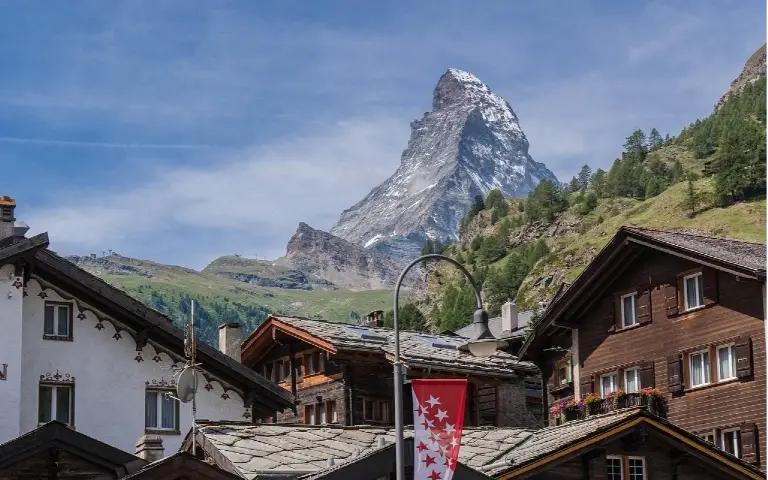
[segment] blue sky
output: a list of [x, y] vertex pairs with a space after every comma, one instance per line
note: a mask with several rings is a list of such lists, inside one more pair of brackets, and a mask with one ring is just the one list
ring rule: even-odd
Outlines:
[[273, 258], [283, 254], [286, 242], [301, 220], [327, 231], [342, 212], [396, 170], [409, 134], [409, 122], [430, 109], [433, 86], [448, 67], [472, 71], [512, 105], [531, 144], [530, 153], [566, 181], [585, 163], [604, 168], [619, 154], [624, 138], [636, 127], [677, 134], [688, 122], [707, 115], [746, 60], [766, 39], [766, 4], [762, 0], [637, 2], [593, 1], [485, 1], [426, 0], [417, 2], [189, 0], [69, 1], [65, 2], [0, 0], [0, 192], [18, 199], [17, 217], [28, 222], [34, 232], [49, 231], [54, 249], [63, 254], [97, 253], [110, 248], [124, 255], [201, 268], [218, 255], [233, 253]]

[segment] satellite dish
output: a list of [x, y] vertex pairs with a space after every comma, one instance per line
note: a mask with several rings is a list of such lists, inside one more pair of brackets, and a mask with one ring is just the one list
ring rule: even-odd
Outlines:
[[177, 383], [177, 396], [181, 403], [187, 403], [192, 400], [197, 391], [198, 383], [197, 373], [194, 367], [187, 366], [182, 370]]

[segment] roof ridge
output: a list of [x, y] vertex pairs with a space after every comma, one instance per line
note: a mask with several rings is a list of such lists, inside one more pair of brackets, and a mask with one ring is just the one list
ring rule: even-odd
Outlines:
[[630, 225], [622, 225], [621, 229], [664, 233], [678, 235], [700, 238], [731, 241], [746, 244], [766, 246], [766, 243], [757, 242], [753, 242], [727, 237], [711, 235], [696, 234], [675, 230], [667, 230], [647, 228]]

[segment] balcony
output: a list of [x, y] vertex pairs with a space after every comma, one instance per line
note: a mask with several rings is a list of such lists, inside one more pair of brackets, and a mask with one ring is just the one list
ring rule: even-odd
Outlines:
[[550, 425], [559, 425], [569, 421], [586, 419], [594, 416], [628, 408], [642, 408], [654, 415], [664, 418], [666, 414], [666, 402], [662, 393], [657, 389], [645, 389], [641, 392], [626, 394], [621, 391], [610, 394], [605, 398], [601, 398], [598, 394], [591, 393], [577, 401], [572, 399], [559, 402], [550, 408]]

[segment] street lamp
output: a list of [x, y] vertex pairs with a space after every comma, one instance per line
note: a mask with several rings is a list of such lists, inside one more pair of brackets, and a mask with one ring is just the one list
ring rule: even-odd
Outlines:
[[438, 254], [426, 254], [414, 260], [403, 269], [397, 281], [394, 296], [394, 341], [395, 345], [394, 366], [395, 423], [396, 461], [396, 480], [404, 480], [404, 460], [403, 453], [404, 445], [403, 404], [402, 383], [403, 385], [402, 364], [400, 357], [400, 348], [398, 315], [399, 311], [399, 291], [404, 278], [412, 267], [427, 260], [443, 260], [453, 264], [460, 270], [473, 287], [476, 298], [476, 310], [473, 316], [473, 328], [471, 338], [458, 348], [463, 351], [467, 351], [477, 357], [489, 357], [499, 348], [507, 344], [493, 337], [488, 327], [488, 315], [484, 308], [479, 288], [469, 272], [461, 263], [449, 257]]

